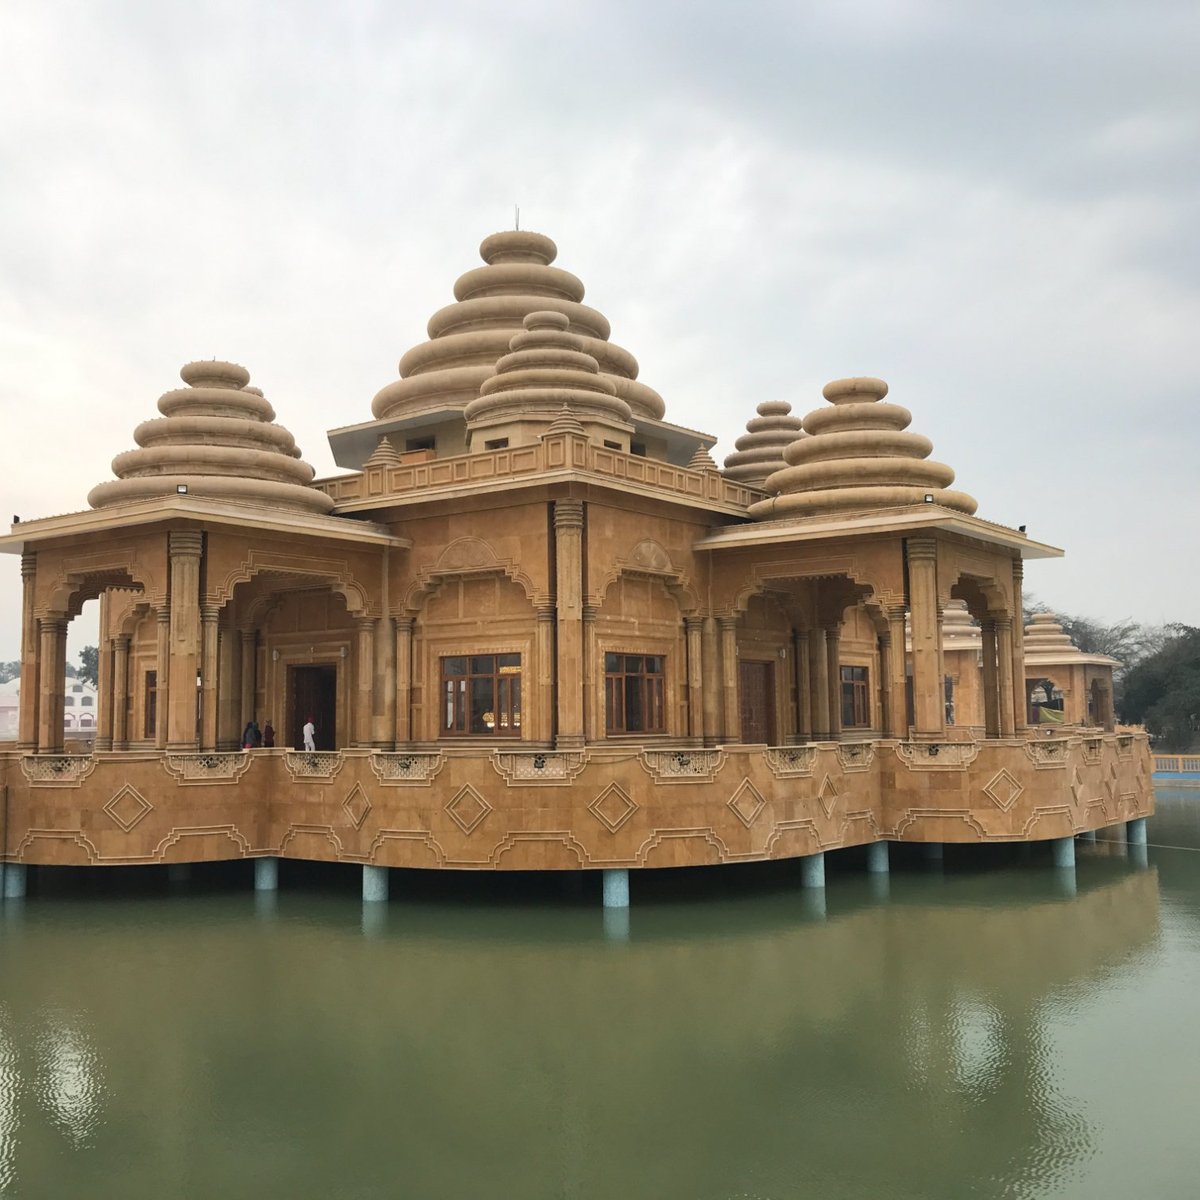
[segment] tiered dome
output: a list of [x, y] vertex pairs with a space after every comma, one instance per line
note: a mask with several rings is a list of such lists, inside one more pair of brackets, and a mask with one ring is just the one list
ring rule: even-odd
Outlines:
[[966, 601], [952, 598], [947, 604], [943, 613], [942, 624], [943, 649], [950, 650], [978, 646], [981, 639], [981, 631], [975, 624], [969, 612]]
[[118, 455], [111, 465], [118, 480], [98, 485], [89, 493], [88, 502], [94, 508], [175, 494], [183, 487], [189, 495], [246, 502], [314, 513], [328, 513], [333, 507], [332, 498], [307, 486], [313, 478], [313, 468], [300, 460], [300, 453], [290, 432], [274, 423], [275, 412], [257, 388], [248, 387], [249, 373], [239, 365], [214, 361], [187, 363], [179, 374], [188, 387], [166, 392], [157, 403], [163, 418], [143, 422], [133, 433], [139, 448]]
[[575, 275], [550, 265], [558, 255], [554, 241], [543, 235], [522, 230], [496, 233], [483, 240], [479, 252], [487, 265], [467, 272], [455, 282], [455, 303], [436, 312], [428, 323], [429, 340], [409, 350], [399, 361], [400, 380], [386, 386], [375, 396], [372, 407], [376, 419], [390, 419], [448, 407], [464, 408], [479, 395], [481, 385], [508, 351], [511, 337], [521, 332], [523, 319], [532, 312], [555, 310], [568, 318], [568, 330], [582, 342], [581, 350], [596, 360], [600, 372], [613, 384], [613, 391], [639, 418], [662, 419], [665, 405], [656, 391], [637, 381], [638, 363], [631, 353], [608, 341], [610, 324], [601, 313], [581, 303], [585, 287]]
[[725, 458], [723, 472], [727, 478], [761, 488], [769, 476], [785, 467], [784, 450], [791, 443], [804, 436], [802, 418], [791, 415], [792, 407], [787, 401], [764, 401], [757, 406], [757, 415], [746, 423], [747, 432], [735, 441], [735, 452]]
[[973, 515], [978, 503], [967, 494], [947, 489], [955, 474], [949, 466], [926, 460], [933, 447], [928, 438], [906, 431], [912, 414], [901, 406], [881, 402], [889, 389], [884, 381], [871, 378], [853, 378], [830, 382], [822, 391], [833, 407], [817, 409], [805, 416], [802, 427], [810, 436], [792, 442], [783, 453], [787, 466], [768, 477], [765, 488], [780, 494], [750, 506], [750, 514], [758, 519], [815, 515], [848, 510], [869, 510], [920, 504], [928, 495], [939, 505]]
[[534, 311], [523, 318], [523, 330], [510, 338], [510, 353], [499, 359], [494, 373], [483, 380], [479, 396], [467, 405], [463, 412], [470, 430], [511, 421], [531, 422], [549, 427], [566, 404], [585, 428], [589, 421], [629, 430], [630, 404], [619, 398], [612, 378], [600, 372], [598, 361], [585, 348], [586, 340], [567, 331], [571, 322], [566, 314], [555, 311]]
[[1036, 655], [1042, 653], [1060, 656], [1064, 654], [1077, 655], [1083, 653], [1072, 641], [1059, 622], [1056, 614], [1049, 612], [1040, 612], [1032, 615], [1030, 623], [1024, 629], [1024, 650], [1026, 655]]

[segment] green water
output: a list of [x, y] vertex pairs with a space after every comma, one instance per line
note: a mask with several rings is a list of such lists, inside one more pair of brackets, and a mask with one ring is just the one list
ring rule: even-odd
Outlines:
[[44, 878], [27, 901], [0, 908], [0, 1195], [7, 1197], [765, 1197], [1189, 1197], [1200, 1195], [1200, 1138], [1196, 1126], [1200, 1057], [1200, 791], [1161, 795], [1151, 843], [1146, 868], [1101, 847], [1081, 850], [1074, 895], [1043, 859], [968, 865], [952, 854], [942, 871], [912, 860], [894, 869], [885, 893], [859, 870], [831, 871], [823, 912], [792, 869], [634, 879], [629, 928], [606, 927], [590, 880], [578, 895], [562, 882], [447, 881], [394, 873], [391, 904], [365, 921], [352, 879], [285, 880], [274, 904], [229, 877], [80, 894]]

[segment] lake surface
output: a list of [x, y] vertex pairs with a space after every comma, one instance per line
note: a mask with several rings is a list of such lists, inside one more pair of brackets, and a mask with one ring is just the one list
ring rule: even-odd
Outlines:
[[911, 856], [881, 886], [848, 857], [832, 855], [825, 897], [801, 889], [796, 865], [634, 878], [628, 928], [601, 913], [596, 880], [445, 877], [393, 872], [391, 904], [362, 909], [355, 872], [283, 876], [279, 896], [255, 897], [245, 865], [168, 885], [163, 871], [98, 882], [90, 873], [43, 872], [30, 899], [0, 907], [0, 1195], [18, 1197], [563, 1197], [730, 1198], [1195, 1197], [1199, 1194], [1200, 790], [1160, 793], [1145, 867], [1110, 846], [1080, 847], [1073, 889], [1042, 855], [950, 853], [942, 869]]

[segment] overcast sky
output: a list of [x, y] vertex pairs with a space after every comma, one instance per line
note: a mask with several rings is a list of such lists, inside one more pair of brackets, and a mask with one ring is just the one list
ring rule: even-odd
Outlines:
[[[986, 516], [1067, 549], [1067, 559], [1028, 565], [1028, 590], [1065, 613], [1199, 624], [1197, 526], [1200, 501], [1200, 4], [839, 0], [835, 3], [484, 3], [2, 0], [0, 14], [0, 387], [2, 520], [76, 511], [188, 360], [216, 356], [245, 364], [320, 475], [334, 472], [323, 431], [370, 418], [370, 401], [476, 256], [483, 235], [520, 221], [558, 241], [560, 266], [577, 273], [675, 422], [718, 434], [723, 457], [760, 400], [786, 399], [803, 415], [832, 377], [879, 374]], [[17, 559], [0, 555], [0, 660], [18, 656], [20, 587]]]

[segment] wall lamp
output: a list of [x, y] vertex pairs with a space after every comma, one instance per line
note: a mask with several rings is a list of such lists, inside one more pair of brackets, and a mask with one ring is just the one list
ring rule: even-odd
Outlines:
[[924, 503], [934, 503], [934, 496], [931, 494], [924, 494]]
[[176, 493], [182, 495], [188, 494], [188, 485], [185, 483], [176, 484]]

